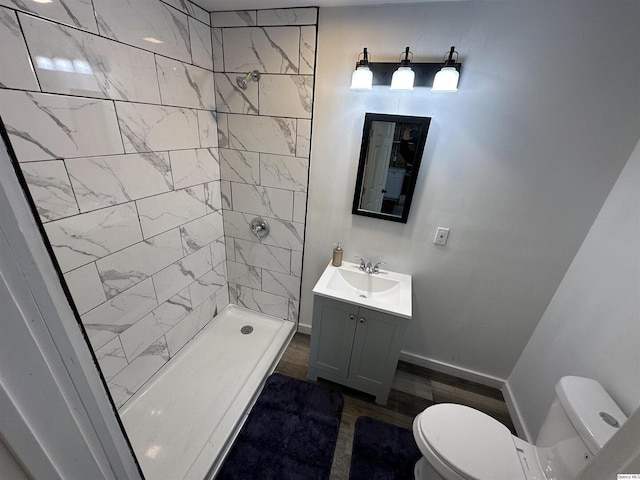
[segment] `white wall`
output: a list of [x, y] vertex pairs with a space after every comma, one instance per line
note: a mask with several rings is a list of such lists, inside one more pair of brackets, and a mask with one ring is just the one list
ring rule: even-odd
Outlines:
[[[389, 269], [414, 275], [414, 314], [404, 342], [404, 351], [426, 359], [501, 380], [508, 377], [637, 141], [640, 128], [640, 99], [636, 93], [640, 78], [640, 60], [637, 56], [639, 3], [631, 1], [599, 2], [454, 2], [412, 6], [333, 8], [320, 9], [311, 167], [300, 323], [311, 324], [313, 286], [329, 259], [333, 242], [342, 240], [347, 260], [356, 255], [387, 260]], [[351, 215], [351, 209], [364, 112], [429, 116], [433, 117], [410, 217], [406, 225]], [[394, 61], [407, 44], [415, 53], [415, 61], [438, 61], [451, 45], [456, 45], [463, 67], [459, 93], [434, 95], [425, 88], [406, 93], [389, 92], [384, 86], [369, 92], [355, 92], [348, 89], [351, 72], [361, 48], [367, 46], [375, 61]], [[449, 242], [444, 249], [431, 244], [436, 226], [451, 227]], [[608, 73], [614, 64], [617, 74], [610, 79]]]
[[516, 400], [520, 415], [532, 435], [536, 436], [554, 394], [554, 384], [564, 375], [578, 375], [593, 378], [600, 382], [628, 416], [640, 406], [640, 263], [640, 142], [620, 176], [560, 285], [508, 380], [509, 387]]
[[8, 479], [17, 480], [29, 480], [28, 474], [20, 464], [13, 454], [7, 447], [0, 436], [0, 470]]

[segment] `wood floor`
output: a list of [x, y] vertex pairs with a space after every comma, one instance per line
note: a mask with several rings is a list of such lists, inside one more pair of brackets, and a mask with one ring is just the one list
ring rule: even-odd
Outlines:
[[[344, 404], [339, 434], [332, 466], [331, 480], [348, 480], [354, 427], [358, 417], [367, 416], [405, 428], [410, 429], [415, 416], [427, 407], [436, 403], [448, 402], [468, 405], [492, 416], [504, 424], [515, 434], [515, 430], [500, 391], [475, 383], [406, 363], [400, 362], [397, 369], [392, 389], [386, 406], [375, 405], [374, 397], [321, 379], [319, 383], [342, 392], [344, 399]], [[310, 339], [308, 335], [297, 333], [294, 337], [275, 371], [306, 381]]]

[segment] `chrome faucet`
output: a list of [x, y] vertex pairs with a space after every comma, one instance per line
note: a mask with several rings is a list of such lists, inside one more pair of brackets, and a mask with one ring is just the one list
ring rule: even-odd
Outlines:
[[379, 262], [374, 265], [370, 262], [366, 262], [362, 257], [355, 256], [356, 260], [360, 260], [359, 270], [360, 270], [369, 274], [375, 274], [379, 273], [380, 269], [379, 270], [380, 265], [386, 264], [386, 262], [382, 261]]

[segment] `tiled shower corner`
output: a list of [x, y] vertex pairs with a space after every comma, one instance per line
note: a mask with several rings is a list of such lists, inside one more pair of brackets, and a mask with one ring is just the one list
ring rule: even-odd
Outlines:
[[[227, 257], [227, 270], [231, 302], [254, 310], [294, 321], [298, 320], [306, 210], [314, 84], [317, 17], [317, 8], [294, 8], [290, 9], [214, 12], [211, 16], [214, 51], [215, 88], [218, 119], [222, 203]], [[265, 218], [271, 227], [270, 235], [260, 241], [249, 231], [249, 223], [256, 215]], [[256, 70], [261, 74], [258, 82], [248, 81], [246, 91], [237, 86], [236, 78]]]
[[[66, 0], [49, 4], [11, 0], [0, 0], [0, 63], [7, 68], [0, 69], [0, 112], [39, 214], [115, 402], [119, 408], [229, 302], [297, 322], [307, 195], [317, 21], [317, 8], [209, 13], [187, 0]], [[249, 231], [248, 222], [260, 214], [271, 224], [271, 235], [260, 242]], [[258, 69], [262, 78], [244, 91], [236, 87], [236, 76]]]
[[157, 0], [66, 0], [52, 4], [0, 0], [0, 62], [0, 112], [42, 221], [117, 406], [122, 405], [229, 302], [223, 224], [210, 19], [209, 13], [185, 0], [161, 2]]

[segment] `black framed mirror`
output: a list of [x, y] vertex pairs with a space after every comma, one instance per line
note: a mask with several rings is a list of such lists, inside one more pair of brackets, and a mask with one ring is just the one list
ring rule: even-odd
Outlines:
[[408, 218], [410, 208], [431, 119], [427, 117], [366, 113], [364, 123], [359, 163], [352, 212], [353, 214], [406, 223]]

